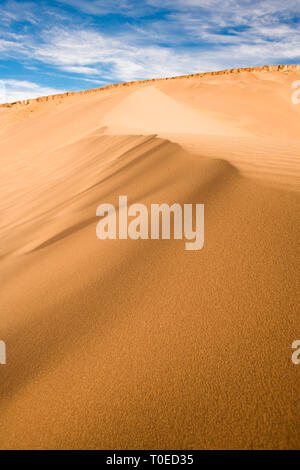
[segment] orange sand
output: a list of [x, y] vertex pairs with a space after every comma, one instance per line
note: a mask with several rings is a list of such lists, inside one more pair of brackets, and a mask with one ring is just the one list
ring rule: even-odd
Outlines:
[[[287, 66], [212, 74], [138, 83], [20, 103], [0, 107], [1, 210], [0, 229], [0, 338], [7, 344], [7, 365], [0, 367], [0, 449], [300, 449], [300, 369], [291, 362], [291, 343], [299, 337], [299, 322], [296, 245], [299, 238], [298, 212], [299, 204], [300, 105], [291, 104], [292, 82], [300, 79], [300, 66]], [[205, 245], [201, 251], [184, 251], [184, 241], [128, 240], [99, 241], [96, 237], [96, 208], [103, 201], [117, 205], [119, 195], [127, 195], [130, 203], [205, 203]]]

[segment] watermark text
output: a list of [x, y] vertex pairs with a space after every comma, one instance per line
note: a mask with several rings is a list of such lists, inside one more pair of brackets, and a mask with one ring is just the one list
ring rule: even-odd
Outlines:
[[6, 345], [4, 341], [0, 340], [0, 365], [5, 365], [6, 363]]
[[[151, 204], [150, 217], [150, 222], [147, 205], [137, 203], [127, 206], [127, 196], [119, 196], [119, 212], [117, 221], [117, 212], [115, 206], [111, 204], [102, 204], [97, 207], [96, 216], [102, 217], [96, 228], [97, 237], [101, 240], [110, 239], [130, 239], [134, 240], [141, 239], [147, 240], [148, 239], [156, 240], [160, 239], [169, 240], [173, 237], [174, 240], [186, 239], [185, 250], [199, 250], [203, 248], [204, 242], [204, 204], [185, 204], [182, 206], [177, 203], [171, 205], [165, 204]], [[173, 224], [170, 222], [173, 218]]]

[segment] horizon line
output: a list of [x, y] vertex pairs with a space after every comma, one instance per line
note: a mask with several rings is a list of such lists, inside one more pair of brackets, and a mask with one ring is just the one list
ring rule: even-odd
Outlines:
[[9, 102], [0, 104], [0, 107], [6, 107], [8, 108], [19, 104], [22, 105], [28, 105], [34, 102], [40, 103], [54, 100], [57, 98], [62, 98], [70, 96], [93, 93], [104, 91], [111, 88], [116, 88], [126, 86], [131, 86], [159, 81], [189, 78], [194, 78], [217, 75], [224, 75], [238, 73], [258, 71], [259, 72], [288, 72], [298, 70], [300, 70], [300, 64], [282, 64], [278, 65], [270, 65], [225, 69], [209, 72], [202, 72], [191, 74], [180, 75], [171, 77], [153, 78], [154, 79], [137, 80], [125, 82], [120, 82], [80, 91], [72, 91], [56, 94], [47, 95], [35, 98], [20, 100], [13, 102]]

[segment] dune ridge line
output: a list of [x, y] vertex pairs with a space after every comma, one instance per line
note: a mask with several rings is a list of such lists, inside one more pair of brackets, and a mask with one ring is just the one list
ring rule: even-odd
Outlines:
[[56, 99], [77, 95], [82, 95], [104, 91], [115, 88], [132, 86], [135, 85], [142, 85], [155, 82], [162, 81], [180, 79], [198, 78], [221, 75], [236, 74], [246, 72], [290, 72], [300, 70], [300, 64], [283, 64], [279, 65], [269, 65], [253, 67], [226, 69], [219, 71], [207, 72], [167, 77], [152, 79], [140, 80], [117, 83], [104, 86], [76, 92], [68, 92], [44, 96], [32, 99], [16, 101], [11, 103], [6, 103], [0, 104], [0, 108], [3, 107], [8, 108], [17, 105], [27, 105], [36, 102], [40, 103], [43, 102], [52, 101]]

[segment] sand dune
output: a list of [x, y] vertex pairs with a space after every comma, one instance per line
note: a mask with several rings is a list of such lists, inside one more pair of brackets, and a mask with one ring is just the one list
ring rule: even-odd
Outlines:
[[181, 103], [164, 93], [160, 91], [154, 86], [148, 86], [134, 91], [126, 97], [106, 115], [103, 120], [103, 124], [109, 127], [111, 133], [123, 133], [144, 134], [163, 133], [180, 134], [184, 133], [202, 135], [233, 135], [240, 134], [240, 130], [236, 127], [232, 128], [225, 121], [214, 116], [210, 116], [208, 112], [201, 112], [185, 104]]
[[[187, 77], [121, 86], [0, 107], [0, 147], [1, 169], [0, 204], [0, 282], [0, 338], [7, 343], [7, 365], [0, 367], [0, 448], [5, 449], [253, 449], [294, 449], [300, 446], [299, 370], [291, 361], [291, 344], [299, 335], [299, 312], [297, 308], [297, 257], [299, 190], [299, 129], [300, 107], [291, 103], [291, 83], [300, 77], [300, 69], [289, 67]], [[185, 252], [183, 240], [97, 240], [96, 235], [96, 207], [104, 201], [117, 206], [119, 195], [127, 195], [130, 203], [205, 203], [205, 245], [201, 251]]]

